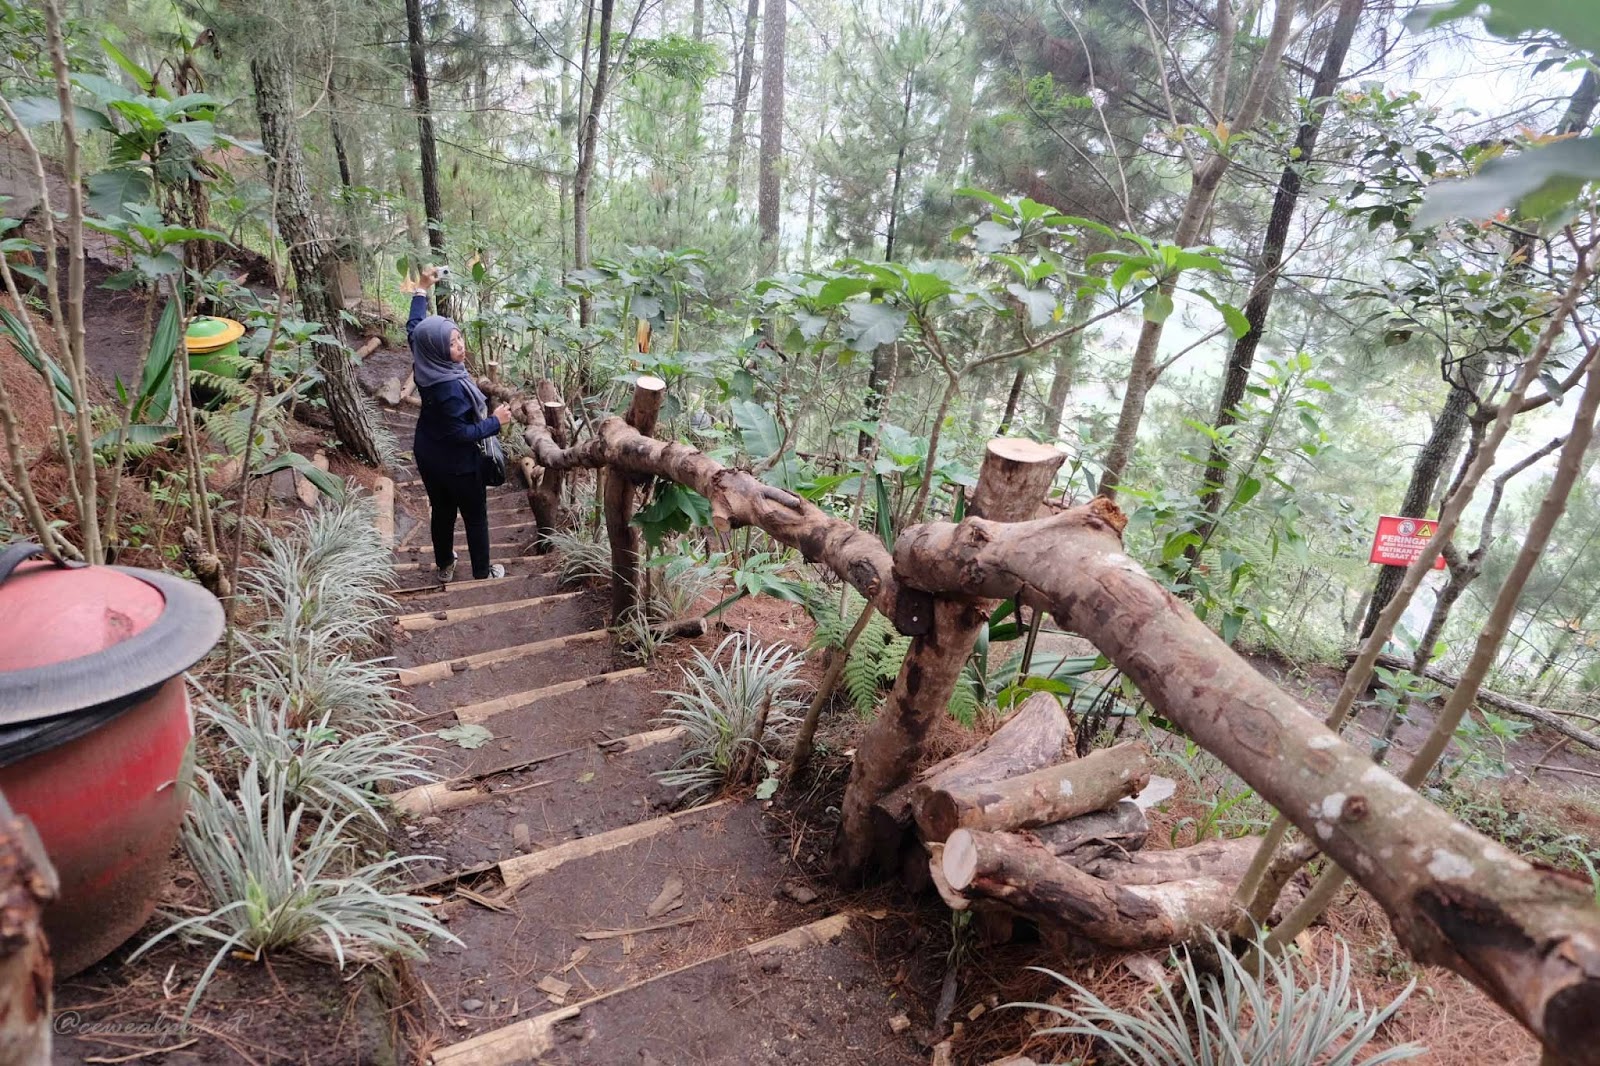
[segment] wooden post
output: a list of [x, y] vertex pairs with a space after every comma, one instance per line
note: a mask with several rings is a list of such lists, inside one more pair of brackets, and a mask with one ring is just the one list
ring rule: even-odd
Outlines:
[[[914, 639], [888, 699], [858, 746], [842, 807], [842, 820], [832, 856], [836, 873], [848, 884], [862, 880], [875, 850], [871, 811], [878, 800], [908, 780], [921, 756], [924, 737], [937, 717], [945, 712], [959, 675], [994, 607], [995, 600], [937, 599], [933, 603], [931, 629]], [[1000, 438], [989, 442], [968, 512], [971, 516], [999, 522], [1030, 520], [1048, 493], [1064, 455], [1051, 446], [1020, 438]], [[895, 863], [896, 856], [883, 856], [886, 865]]]
[[53, 962], [42, 924], [43, 906], [55, 897], [58, 887], [57, 876], [30, 822], [14, 814], [4, 797], [0, 795], [0, 1062], [23, 1064], [51, 1062]]
[[[542, 555], [550, 550], [549, 538], [558, 526], [564, 472], [546, 465], [537, 485], [529, 484], [528, 498], [536, 520], [535, 552]], [[555, 444], [564, 449], [568, 443], [564, 406], [554, 383], [548, 379], [541, 379], [536, 386], [539, 403], [526, 403], [526, 422], [541, 418]]]
[[[603, 507], [612, 560], [612, 624], [620, 623], [638, 603], [638, 574], [639, 532], [631, 524], [635, 501], [636, 482], [632, 476], [609, 465], [604, 471]], [[624, 420], [644, 437], [653, 433], [666, 387], [664, 380], [646, 374], [636, 381], [634, 396]]]

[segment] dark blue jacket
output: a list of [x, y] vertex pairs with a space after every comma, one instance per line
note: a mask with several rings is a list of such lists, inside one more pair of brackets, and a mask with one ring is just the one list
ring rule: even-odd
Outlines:
[[[453, 379], [419, 389], [422, 405], [414, 437], [413, 450], [420, 474], [439, 476], [467, 475], [480, 470], [479, 441], [498, 435], [502, 427], [496, 417], [478, 418], [474, 400], [463, 380]], [[417, 324], [428, 315], [426, 294], [414, 294], [407, 326], [408, 343]]]

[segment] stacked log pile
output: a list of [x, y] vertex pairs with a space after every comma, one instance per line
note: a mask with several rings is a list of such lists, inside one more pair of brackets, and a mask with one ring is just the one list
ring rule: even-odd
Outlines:
[[936, 764], [879, 802], [875, 811], [880, 848], [899, 857], [905, 878], [915, 884], [932, 883], [952, 909], [973, 911], [990, 939], [1007, 937], [1017, 917], [1033, 922], [1048, 937], [1064, 934], [1110, 948], [1132, 950], [1159, 948], [1233, 925], [1238, 915], [1234, 894], [1258, 843], [1257, 839], [1213, 840], [1174, 850], [1143, 850], [1150, 830], [1143, 808], [1133, 800], [1148, 784], [1157, 762], [1146, 743], [1128, 742], [1078, 758], [1071, 720], [1053, 695], [1035, 694], [983, 744]]

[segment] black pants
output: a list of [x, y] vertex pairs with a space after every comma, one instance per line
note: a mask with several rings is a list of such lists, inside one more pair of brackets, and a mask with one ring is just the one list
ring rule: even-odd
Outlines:
[[477, 579], [488, 578], [490, 565], [490, 544], [485, 486], [480, 473], [452, 475], [442, 475], [418, 468], [431, 505], [431, 532], [436, 564], [440, 568], [447, 566], [454, 560], [453, 540], [458, 512], [465, 525], [473, 576]]

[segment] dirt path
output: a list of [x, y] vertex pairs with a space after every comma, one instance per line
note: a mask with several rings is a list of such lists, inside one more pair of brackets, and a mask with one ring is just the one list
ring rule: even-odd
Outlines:
[[[531, 534], [522, 491], [508, 486], [491, 492], [492, 539], [508, 578], [434, 588], [426, 500], [411, 470], [397, 470], [397, 559], [404, 567], [395, 663], [430, 731], [464, 723], [482, 725], [492, 737], [475, 750], [438, 740], [433, 768], [461, 787], [407, 796], [406, 850], [438, 857], [418, 875], [461, 945], [436, 944], [416, 972], [435, 1063], [446, 1066], [524, 1063], [722, 1063], [907, 1064], [925, 1061], [909, 1036], [894, 1034], [888, 1020], [903, 1011], [868, 947], [876, 933], [871, 915], [833, 910], [796, 865], [787, 825], [757, 801], [734, 798], [679, 810], [653, 775], [678, 757], [683, 739], [658, 721], [676, 677], [664, 665], [645, 670], [620, 658], [604, 625], [605, 591], [558, 589], [551, 560], [519, 557]], [[389, 412], [390, 427], [408, 444], [413, 420], [404, 412]]]

